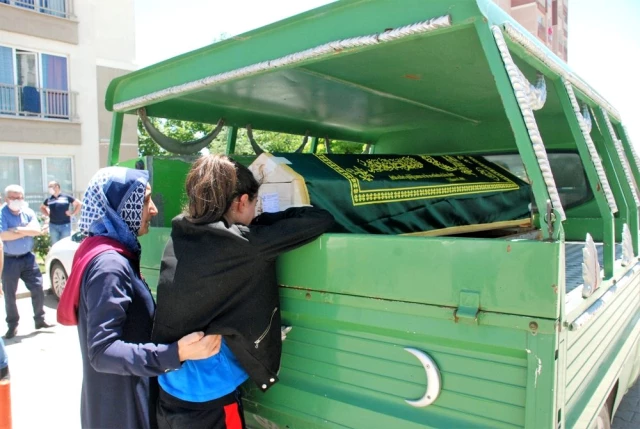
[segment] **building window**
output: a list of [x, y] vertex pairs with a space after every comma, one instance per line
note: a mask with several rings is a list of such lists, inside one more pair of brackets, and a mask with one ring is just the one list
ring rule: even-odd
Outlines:
[[9, 114], [23, 116], [36, 116], [55, 119], [71, 119], [71, 104], [68, 80], [67, 58], [48, 54], [0, 46], [0, 114]]
[[39, 198], [45, 195], [47, 190], [47, 185], [50, 181], [54, 180], [58, 182], [63, 190], [70, 193], [74, 191], [73, 180], [72, 157], [66, 157], [0, 156], [0, 192], [4, 191], [5, 187], [11, 184], [20, 184], [25, 190], [26, 196], [31, 196]]
[[67, 0], [0, 0], [0, 3], [8, 4], [14, 6], [32, 10], [42, 13], [64, 18], [69, 17], [69, 12], [67, 4]]
[[19, 184], [20, 182], [19, 157], [14, 157], [0, 156], [0, 192], [4, 193], [4, 189], [11, 184]]
[[552, 25], [554, 25], [554, 26], [558, 24], [558, 7], [557, 0], [553, 0], [552, 5]]
[[72, 170], [72, 159], [68, 157], [46, 157], [46, 181], [47, 183], [53, 180], [57, 181], [61, 187], [69, 192], [74, 190]]

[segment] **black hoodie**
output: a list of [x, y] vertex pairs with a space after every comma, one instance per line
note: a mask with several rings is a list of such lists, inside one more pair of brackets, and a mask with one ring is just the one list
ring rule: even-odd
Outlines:
[[249, 227], [237, 224], [229, 225], [224, 221], [202, 225], [192, 224], [181, 215], [173, 219], [171, 237], [166, 246], [161, 265], [157, 294], [157, 304], [152, 341], [159, 343], [171, 343], [192, 332], [201, 330], [208, 334], [222, 334], [234, 355], [253, 381], [264, 391], [276, 383], [281, 357], [281, 322], [279, 298], [275, 267], [276, 258], [281, 254], [310, 242], [330, 228], [335, 220], [329, 212], [311, 207], [300, 207], [277, 213], [266, 213], [256, 217]]

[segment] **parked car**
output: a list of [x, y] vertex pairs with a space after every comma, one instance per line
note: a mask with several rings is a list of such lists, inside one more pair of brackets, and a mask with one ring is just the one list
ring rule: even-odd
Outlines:
[[59, 300], [64, 289], [71, 270], [74, 255], [80, 243], [84, 237], [81, 233], [77, 232], [70, 236], [62, 239], [53, 245], [49, 251], [45, 260], [45, 266], [50, 277], [52, 291]]

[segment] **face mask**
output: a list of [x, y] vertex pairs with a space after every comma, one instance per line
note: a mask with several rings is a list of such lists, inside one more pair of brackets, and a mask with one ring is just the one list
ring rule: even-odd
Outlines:
[[55, 193], [54, 189], [52, 188], [48, 188], [48, 191], [50, 195], [54, 195]]
[[24, 204], [24, 201], [22, 200], [10, 200], [8, 203], [10, 210], [15, 211], [17, 211], [16, 212], [21, 210]]

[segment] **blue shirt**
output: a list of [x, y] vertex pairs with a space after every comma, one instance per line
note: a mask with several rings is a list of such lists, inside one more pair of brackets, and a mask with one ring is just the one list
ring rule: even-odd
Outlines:
[[247, 379], [248, 375], [241, 366], [223, 339], [221, 345], [219, 353], [206, 359], [185, 361], [180, 370], [163, 374], [158, 377], [159, 383], [163, 390], [173, 396], [185, 401], [194, 402], [205, 402], [219, 398], [232, 392]]
[[[36, 216], [32, 209], [27, 208], [23, 209], [18, 215], [12, 213], [7, 204], [0, 209], [0, 232], [7, 231], [13, 228], [27, 226]], [[10, 241], [3, 241], [5, 254], [19, 256], [31, 252], [34, 245], [34, 237], [24, 237], [19, 239]]]
[[70, 206], [75, 200], [72, 196], [65, 194], [60, 193], [56, 198], [53, 194], [43, 202], [44, 205], [49, 207], [50, 213], [50, 223], [55, 225], [70, 224], [70, 216], [66, 215], [65, 211], [72, 210]]

